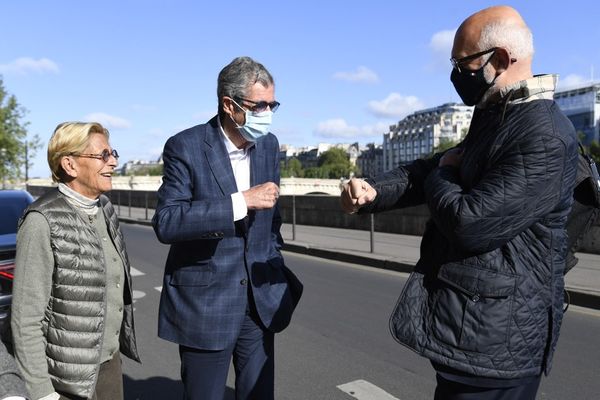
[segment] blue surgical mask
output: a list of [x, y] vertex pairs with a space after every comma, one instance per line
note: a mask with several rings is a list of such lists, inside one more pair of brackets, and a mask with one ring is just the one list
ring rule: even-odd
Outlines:
[[249, 142], [256, 142], [259, 138], [268, 134], [272, 119], [273, 111], [268, 110], [258, 113], [253, 112], [245, 109], [232, 99], [233, 102], [241, 109], [245, 111], [245, 122], [243, 126], [239, 126], [232, 117], [231, 117], [242, 136]]

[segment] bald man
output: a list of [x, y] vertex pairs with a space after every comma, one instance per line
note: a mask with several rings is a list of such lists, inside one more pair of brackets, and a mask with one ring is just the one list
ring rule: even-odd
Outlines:
[[341, 199], [342, 207], [348, 213], [369, 213], [426, 203], [432, 215], [422, 239], [420, 259], [406, 284], [390, 319], [391, 330], [396, 340], [431, 360], [438, 383], [434, 399], [502, 399], [519, 400], [534, 399], [543, 373], [549, 373], [563, 314], [563, 280], [567, 243], [565, 224], [572, 203], [577, 161], [577, 142], [574, 128], [552, 99], [557, 77], [550, 75], [534, 76], [531, 71], [533, 48], [531, 32], [516, 10], [503, 6], [484, 9], [467, 18], [457, 30], [452, 50], [451, 82], [465, 104], [476, 106], [468, 134], [456, 148], [393, 170], [373, 179], [350, 181], [344, 188]]

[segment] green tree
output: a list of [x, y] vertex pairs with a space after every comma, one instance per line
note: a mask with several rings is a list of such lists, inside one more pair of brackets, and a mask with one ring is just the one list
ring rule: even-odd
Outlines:
[[282, 165], [280, 173], [282, 178], [297, 177], [299, 178], [304, 177], [304, 171], [301, 162], [297, 158], [293, 157], [288, 160], [287, 166]]
[[[337, 179], [343, 177], [348, 177], [357, 170], [351, 163], [347, 154], [343, 149], [337, 148], [332, 148], [320, 154], [318, 161], [318, 168], [321, 170], [318, 177], [325, 179]], [[305, 176], [308, 176], [308, 169]]]
[[29, 139], [25, 141], [24, 148], [24, 158], [25, 178], [26, 182], [29, 178], [29, 170], [33, 165], [33, 161], [32, 161], [36, 154], [38, 150], [42, 147], [42, 143], [40, 137], [36, 134]]
[[596, 163], [600, 163], [600, 144], [595, 140], [593, 141], [592, 141], [589, 147], [589, 153]]
[[438, 146], [435, 147], [433, 153], [437, 153], [442, 152], [451, 148], [455, 147], [459, 142], [448, 138], [442, 137], [441, 136]]
[[163, 165], [157, 165], [159, 166], [155, 166], [148, 169], [148, 175], [153, 176], [162, 176], [163, 174]]
[[318, 167], [311, 167], [305, 170], [304, 178], [312, 178], [327, 179], [328, 177], [328, 168]]
[[[2, 78], [0, 76], [0, 171], [3, 181], [16, 179], [22, 177], [24, 171], [27, 178], [27, 172], [31, 164], [30, 160], [34, 157], [36, 152], [41, 146], [39, 137], [35, 135], [30, 139], [27, 138], [27, 130], [28, 122], [24, 122], [23, 119], [27, 110], [19, 104], [15, 96], [7, 93], [3, 84]], [[25, 171], [21, 170], [24, 166]]]

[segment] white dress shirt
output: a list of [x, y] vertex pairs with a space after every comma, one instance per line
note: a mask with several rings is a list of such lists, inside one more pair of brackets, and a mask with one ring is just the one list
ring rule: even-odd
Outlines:
[[238, 192], [231, 194], [234, 221], [238, 221], [246, 217], [248, 211], [246, 203], [242, 192], [250, 188], [250, 158], [248, 154], [248, 149], [255, 144], [252, 143], [244, 149], [240, 149], [236, 147], [226, 134], [220, 122], [220, 118], [217, 118], [219, 127], [221, 131], [226, 149], [228, 153], [235, 179]]

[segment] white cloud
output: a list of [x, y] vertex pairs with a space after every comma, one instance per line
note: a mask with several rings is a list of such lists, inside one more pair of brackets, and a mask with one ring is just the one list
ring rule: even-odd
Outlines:
[[338, 138], [343, 139], [363, 137], [379, 137], [389, 130], [389, 124], [383, 123], [379, 123], [372, 125], [355, 126], [349, 125], [343, 118], [338, 118], [334, 119], [330, 119], [319, 123], [314, 131], [318, 136], [328, 138]]
[[401, 118], [411, 113], [424, 108], [424, 103], [414, 96], [404, 96], [398, 93], [392, 92], [386, 99], [379, 101], [370, 101], [368, 107], [371, 112], [377, 116], [382, 117], [391, 118], [389, 117]]
[[430, 40], [429, 46], [431, 50], [435, 53], [440, 54], [440, 53], [449, 57], [452, 49], [455, 34], [457, 30], [445, 30], [434, 33]]
[[443, 30], [433, 34], [429, 43], [429, 48], [431, 52], [431, 61], [428, 67], [432, 70], [449, 70], [450, 66], [449, 60], [451, 56], [451, 52], [453, 45], [454, 38], [456, 30]]
[[35, 59], [28, 57], [21, 57], [7, 64], [0, 64], [0, 73], [13, 73], [21, 75], [25, 75], [29, 73], [34, 73], [41, 74], [48, 73], [59, 74], [59, 66], [53, 61], [46, 58]]
[[101, 124], [108, 129], [126, 129], [131, 127], [130, 121], [120, 117], [110, 115], [105, 113], [98, 112], [88, 114], [84, 117], [84, 121], [97, 122]]
[[574, 74], [568, 74], [564, 79], [560, 78], [558, 82], [558, 87], [561, 88], [566, 88], [576, 86], [584, 83], [588, 81], [589, 80], [580, 75]]
[[333, 78], [339, 80], [343, 80], [353, 82], [375, 83], [379, 82], [379, 77], [375, 72], [364, 66], [359, 66], [356, 71], [352, 72], [338, 72], [334, 73]]

